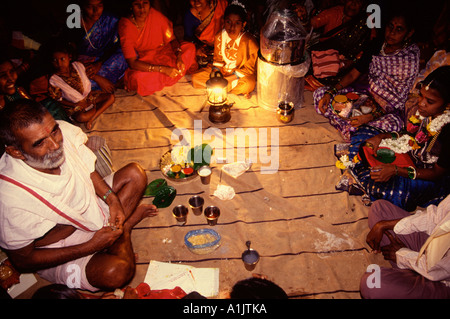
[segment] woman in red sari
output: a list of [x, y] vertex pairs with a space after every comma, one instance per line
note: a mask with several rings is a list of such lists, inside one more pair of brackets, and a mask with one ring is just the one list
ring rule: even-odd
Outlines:
[[122, 18], [119, 23], [119, 34], [123, 53], [127, 62], [129, 67], [124, 76], [125, 84], [127, 90], [134, 91], [143, 96], [151, 95], [167, 86], [171, 86], [179, 81], [191, 67], [196, 68], [195, 56], [196, 52], [195, 46], [191, 43], [186, 42], [180, 43], [176, 38], [173, 32], [172, 24], [169, 19], [156, 10], [150, 7], [150, 0], [133, 0], [131, 3], [131, 14], [127, 17]]

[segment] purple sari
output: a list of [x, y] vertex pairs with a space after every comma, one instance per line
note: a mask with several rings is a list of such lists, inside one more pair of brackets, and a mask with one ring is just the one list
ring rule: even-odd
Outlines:
[[[373, 56], [369, 67], [368, 82], [350, 86], [339, 91], [337, 94], [345, 94], [352, 92], [371, 95], [377, 103], [384, 111], [386, 114], [366, 124], [387, 131], [400, 131], [404, 125], [404, 106], [419, 70], [420, 49], [414, 44], [404, 48], [392, 55], [383, 55], [381, 52], [377, 55]], [[323, 115], [318, 107], [319, 102], [329, 88], [327, 87], [318, 88], [314, 93], [314, 104], [317, 112], [329, 119], [331, 125], [337, 129], [341, 134], [345, 141], [349, 141], [356, 128], [350, 125], [350, 121], [342, 118], [335, 114], [331, 108], [331, 102]]]

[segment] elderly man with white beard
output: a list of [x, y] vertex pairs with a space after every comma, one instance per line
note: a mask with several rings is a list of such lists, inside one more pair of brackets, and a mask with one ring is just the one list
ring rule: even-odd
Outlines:
[[21, 272], [36, 272], [43, 278], [54, 283], [64, 284], [72, 288], [94, 291], [121, 288], [133, 278], [135, 270], [135, 258], [131, 243], [130, 234], [133, 227], [145, 217], [157, 215], [155, 205], [139, 204], [147, 183], [147, 176], [139, 164], [131, 163], [103, 179], [95, 170], [96, 156], [86, 146], [87, 137], [80, 128], [63, 121], [56, 121], [41, 104], [28, 100], [20, 100], [7, 105], [0, 112], [0, 141], [5, 147], [6, 153], [0, 158], [0, 246], [7, 254], [13, 265]]

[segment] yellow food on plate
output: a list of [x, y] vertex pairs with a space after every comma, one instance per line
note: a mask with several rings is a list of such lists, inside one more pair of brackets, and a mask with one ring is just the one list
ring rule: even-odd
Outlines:
[[217, 239], [212, 235], [210, 234], [198, 234], [200, 235], [195, 235], [189, 238], [188, 240], [191, 244], [197, 246], [202, 245], [213, 242]]

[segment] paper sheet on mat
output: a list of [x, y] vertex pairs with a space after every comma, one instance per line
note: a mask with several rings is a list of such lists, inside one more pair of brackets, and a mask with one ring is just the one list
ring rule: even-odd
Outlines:
[[177, 286], [183, 289], [187, 293], [195, 291], [206, 297], [212, 297], [218, 295], [219, 291], [219, 268], [197, 268], [187, 265], [167, 263], [155, 261], [150, 261], [144, 281], [144, 282], [148, 284], [152, 290], [171, 289], [175, 288]]

